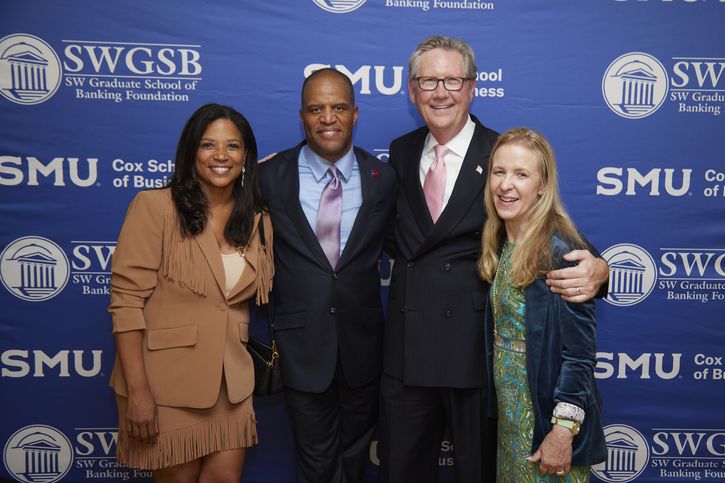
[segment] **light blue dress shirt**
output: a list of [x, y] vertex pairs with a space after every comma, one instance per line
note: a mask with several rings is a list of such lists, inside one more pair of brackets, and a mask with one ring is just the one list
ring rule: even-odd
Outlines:
[[[303, 145], [298, 158], [298, 167], [300, 188], [299, 199], [306, 217], [316, 235], [317, 214], [322, 191], [332, 177], [328, 170], [332, 163], [321, 157], [311, 150], [308, 145]], [[340, 251], [343, 252], [362, 202], [361, 176], [359, 166], [352, 147], [347, 153], [334, 163], [339, 172], [339, 177], [342, 184], [342, 206], [340, 236]]]

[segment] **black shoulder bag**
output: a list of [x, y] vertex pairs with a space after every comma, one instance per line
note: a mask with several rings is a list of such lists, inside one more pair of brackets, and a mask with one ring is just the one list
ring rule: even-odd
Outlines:
[[[255, 374], [255, 379], [254, 396], [260, 396], [271, 395], [279, 392], [283, 389], [281, 369], [275, 340], [272, 298], [270, 293], [268, 308], [268, 318], [270, 330], [270, 336], [271, 344], [269, 345], [255, 338], [250, 336], [247, 345], [247, 349], [253, 361]], [[260, 218], [259, 227], [260, 244], [265, 245], [264, 224]]]

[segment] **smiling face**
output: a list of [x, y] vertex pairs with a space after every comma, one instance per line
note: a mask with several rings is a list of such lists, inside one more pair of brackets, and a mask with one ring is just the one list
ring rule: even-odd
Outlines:
[[196, 154], [195, 168], [197, 177], [203, 189], [207, 195], [232, 195], [234, 183], [242, 173], [246, 152], [240, 131], [229, 119], [217, 119], [209, 124], [201, 137]]
[[358, 118], [358, 110], [354, 103], [349, 85], [337, 75], [324, 73], [309, 80], [304, 88], [300, 115], [306, 134], [307, 143], [314, 152], [330, 162], [334, 162], [341, 158], [352, 146], [353, 128]]
[[[415, 80], [409, 80], [408, 85], [411, 100], [416, 106], [425, 123], [437, 141], [442, 144], [446, 143], [462, 130], [467, 121], [469, 113], [469, 107], [473, 99], [473, 93], [475, 86], [475, 80], [465, 81], [460, 91], [447, 91], [441, 81], [434, 91], [422, 91]], [[418, 70], [413, 74], [417, 77], [433, 77], [437, 78], [456, 77], [468, 77], [463, 57], [458, 51], [439, 48], [435, 48], [424, 53], [419, 57]]]
[[489, 192], [498, 215], [504, 222], [509, 240], [516, 242], [522, 237], [528, 225], [528, 220], [537, 201], [544, 191], [544, 187], [542, 182], [540, 161], [535, 153], [526, 147], [519, 144], [506, 144], [499, 147], [494, 154], [489, 179]]

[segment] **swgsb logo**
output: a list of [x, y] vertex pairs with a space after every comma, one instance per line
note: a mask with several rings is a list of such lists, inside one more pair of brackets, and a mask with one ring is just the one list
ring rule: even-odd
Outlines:
[[602, 257], [606, 259], [610, 268], [610, 287], [606, 301], [616, 306], [627, 306], [634, 305], [642, 301], [652, 292], [657, 280], [657, 272], [654, 260], [648, 252], [641, 247], [633, 244], [619, 244], [609, 248], [602, 253]]
[[53, 49], [44, 41], [34, 36], [26, 34], [13, 34], [0, 39], [0, 95], [15, 103], [29, 105], [42, 103], [54, 95], [61, 83], [62, 72], [59, 58]]
[[666, 98], [668, 89], [668, 77], [664, 67], [656, 58], [648, 54], [639, 52], [634, 52], [620, 56], [609, 65], [603, 77], [602, 84], [602, 93], [607, 104], [612, 111], [624, 118], [635, 119], [646, 117], [653, 113], [662, 105]]
[[592, 466], [591, 471], [599, 478], [607, 483], [628, 482], [634, 480], [643, 472], [647, 465], [650, 457], [650, 449], [643, 435], [633, 427], [620, 424], [605, 426], [604, 431], [608, 453], [608, 461]]
[[71, 444], [67, 437], [57, 429], [46, 425], [32, 425], [19, 429], [6, 442], [3, 453], [4, 464], [8, 472], [18, 481], [26, 483], [53, 483], [61, 480], [68, 472], [72, 465], [73, 455]]
[[35, 236], [30, 236], [14, 240], [0, 253], [0, 279], [7, 290], [20, 299], [33, 302], [44, 301], [54, 297], [60, 293], [67, 284], [69, 277], [69, 261], [62, 249], [54, 242], [46, 238]]
[[317, 6], [329, 12], [336, 13], [348, 13], [357, 9], [363, 5], [366, 0], [313, 0]]

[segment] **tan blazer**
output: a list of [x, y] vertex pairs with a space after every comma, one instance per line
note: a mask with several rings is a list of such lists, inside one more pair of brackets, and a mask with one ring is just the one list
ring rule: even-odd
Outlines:
[[[246, 262], [243, 273], [235, 287], [227, 293], [223, 264], [216, 239], [210, 229], [194, 237], [183, 239], [169, 189], [141, 191], [129, 206], [112, 261], [111, 300], [109, 311], [112, 315], [114, 333], [135, 330], [144, 330], [144, 359], [148, 379], [157, 404], [178, 407], [205, 408], [213, 406], [219, 393], [223, 368], [230, 402], [236, 403], [248, 397], [255, 387], [252, 361], [245, 348], [248, 337], [249, 312], [247, 301], [256, 294], [258, 302], [266, 302], [273, 276], [272, 243], [272, 228], [268, 214], [256, 215], [253, 236], [245, 254]], [[127, 397], [127, 389], [120, 362], [117, 355], [110, 382], [117, 394]], [[266, 247], [260, 245], [258, 226], [260, 219], [264, 222]]]

